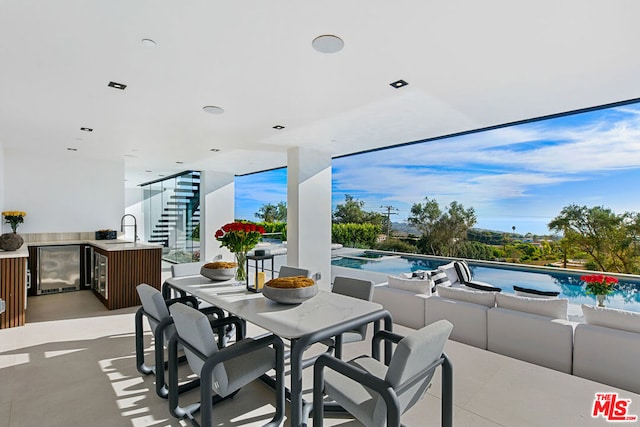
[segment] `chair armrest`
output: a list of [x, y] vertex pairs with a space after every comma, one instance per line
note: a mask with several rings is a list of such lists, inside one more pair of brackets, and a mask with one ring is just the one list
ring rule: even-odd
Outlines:
[[367, 387], [380, 395], [385, 402], [387, 410], [387, 426], [400, 426], [400, 404], [396, 393], [390, 384], [386, 381], [373, 375], [362, 369], [329, 355], [323, 354], [318, 357], [314, 366], [313, 404], [314, 422], [314, 426], [316, 423], [316, 414], [320, 420], [323, 412], [324, 368], [326, 367]]
[[[384, 330], [380, 330], [373, 335], [372, 342], [371, 353], [374, 357], [374, 358], [378, 359], [379, 351], [375, 351], [379, 348], [381, 341], [388, 341], [397, 344], [404, 336], [390, 331]], [[389, 363], [389, 360], [386, 360], [385, 363]]]

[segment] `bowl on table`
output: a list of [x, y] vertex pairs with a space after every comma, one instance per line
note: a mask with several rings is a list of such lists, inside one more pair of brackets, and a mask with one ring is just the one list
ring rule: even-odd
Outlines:
[[237, 263], [231, 262], [216, 261], [202, 265], [200, 272], [201, 275], [208, 278], [212, 280], [229, 280], [235, 277], [237, 267]]
[[302, 276], [293, 276], [295, 277], [277, 278], [266, 282], [262, 290], [263, 295], [267, 298], [275, 302], [283, 304], [299, 304], [317, 295], [318, 293], [318, 286], [313, 279]]

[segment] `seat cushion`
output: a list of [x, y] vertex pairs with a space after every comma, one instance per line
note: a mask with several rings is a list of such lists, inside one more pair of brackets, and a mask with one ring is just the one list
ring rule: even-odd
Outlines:
[[495, 292], [489, 292], [474, 290], [470, 290], [460, 287], [447, 287], [437, 286], [437, 292], [440, 297], [447, 298], [482, 305], [488, 307], [495, 307]]
[[[379, 420], [374, 420], [373, 415], [379, 396], [358, 382], [337, 373], [330, 369], [325, 369], [325, 392], [337, 401], [350, 413], [365, 425], [370, 426], [382, 425]], [[363, 356], [348, 362], [350, 364], [366, 371], [379, 378], [384, 378], [387, 372], [387, 367], [382, 363], [370, 357]]]

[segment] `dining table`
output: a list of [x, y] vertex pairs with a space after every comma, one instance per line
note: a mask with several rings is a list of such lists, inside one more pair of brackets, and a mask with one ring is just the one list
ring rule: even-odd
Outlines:
[[[337, 337], [342, 333], [365, 324], [373, 323], [374, 331], [379, 331], [382, 323], [384, 330], [392, 331], [393, 325], [391, 314], [380, 304], [319, 289], [317, 295], [298, 304], [283, 304], [268, 299], [261, 293], [250, 292], [246, 287], [246, 283], [234, 280], [216, 281], [200, 275], [168, 278], [163, 285], [163, 293], [167, 294], [171, 291], [190, 294], [231, 314], [291, 342], [290, 361], [290, 388], [288, 394], [291, 403], [290, 426], [306, 426], [312, 406], [310, 402], [305, 402], [303, 398], [302, 376], [304, 351], [313, 344]], [[390, 361], [392, 349], [390, 344], [385, 344], [384, 355], [386, 361]], [[379, 349], [374, 349], [373, 353], [374, 357], [379, 357]]]

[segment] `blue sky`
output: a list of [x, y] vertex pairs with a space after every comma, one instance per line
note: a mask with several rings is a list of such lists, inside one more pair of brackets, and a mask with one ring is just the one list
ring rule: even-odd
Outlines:
[[[436, 200], [443, 209], [453, 200], [475, 209], [478, 221], [476, 227], [509, 232], [514, 225], [517, 233], [548, 234], [547, 224], [567, 205], [605, 206], [617, 213], [640, 211], [640, 103], [604, 109], [482, 132], [334, 159], [332, 172], [333, 206], [344, 201], [345, 193], [365, 202], [364, 210], [382, 212], [381, 205], [397, 207], [391, 221], [403, 223], [410, 214], [411, 204], [423, 202], [425, 197]], [[286, 201], [286, 168], [236, 178], [236, 217], [255, 220], [254, 214], [264, 204]]]

